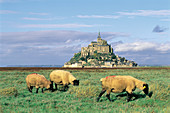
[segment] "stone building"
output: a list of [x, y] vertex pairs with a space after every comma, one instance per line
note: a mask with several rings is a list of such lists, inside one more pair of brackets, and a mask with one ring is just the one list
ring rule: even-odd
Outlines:
[[92, 41], [91, 44], [88, 45], [88, 47], [83, 47], [81, 48], [81, 52], [75, 53], [73, 57], [69, 61], [64, 64], [64, 67], [75, 68], [106, 68], [123, 67], [136, 67], [137, 65], [137, 63], [133, 61], [130, 61], [124, 58], [114, 54], [113, 52], [113, 48], [107, 42], [107, 41], [102, 39], [99, 32], [97, 39], [97, 41]]
[[82, 47], [81, 50], [81, 57], [86, 57], [87, 56], [94, 55], [95, 51], [97, 53], [105, 53], [105, 54], [109, 53], [113, 53], [113, 49], [112, 49], [111, 45], [108, 44], [107, 41], [102, 39], [100, 35], [100, 31], [97, 38], [97, 43], [96, 41], [92, 41], [91, 44], [88, 45], [88, 47]]

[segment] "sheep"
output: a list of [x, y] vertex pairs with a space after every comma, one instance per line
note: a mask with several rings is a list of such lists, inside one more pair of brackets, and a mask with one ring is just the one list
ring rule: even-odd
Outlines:
[[126, 91], [127, 93], [127, 102], [129, 102], [133, 95], [132, 94], [133, 91], [137, 88], [141, 90], [143, 90], [144, 93], [150, 97], [152, 96], [149, 93], [148, 95], [149, 89], [148, 84], [135, 78], [131, 76], [109, 76], [105, 78], [101, 78], [102, 86], [102, 90], [97, 99], [97, 103], [98, 102], [101, 96], [106, 92], [107, 92], [106, 97], [110, 100], [108, 101], [113, 101], [110, 98], [110, 92], [116, 93], [120, 93]]
[[26, 77], [26, 81], [28, 89], [32, 94], [32, 90], [34, 86], [36, 88], [36, 92], [37, 94], [40, 87], [42, 89], [42, 93], [44, 93], [43, 90], [43, 88], [45, 88], [49, 89], [50, 87], [51, 82], [48, 80], [42, 75], [36, 73], [30, 74]]
[[50, 79], [51, 83], [52, 83], [50, 87], [51, 87], [51, 90], [54, 91], [53, 86], [53, 81], [55, 84], [55, 90], [57, 90], [57, 85], [63, 85], [64, 86], [64, 90], [65, 92], [67, 87], [68, 89], [68, 85], [71, 84], [77, 86], [79, 85], [79, 80], [76, 79], [70, 72], [62, 70], [55, 70], [51, 72], [50, 75]]

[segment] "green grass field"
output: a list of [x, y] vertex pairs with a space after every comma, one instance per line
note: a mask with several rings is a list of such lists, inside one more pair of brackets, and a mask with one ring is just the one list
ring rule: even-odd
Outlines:
[[[44, 75], [49, 80], [49, 75], [52, 70], [41, 70], [37, 71], [25, 70], [18, 70], [0, 71], [0, 112], [5, 113], [15, 113], [15, 112], [19, 113], [24, 112], [35, 113], [39, 112], [40, 113], [54, 112], [77, 113], [75, 112], [82, 113], [91, 113], [89, 112], [98, 113], [166, 113], [170, 112], [170, 69], [161, 68], [157, 69], [152, 68], [150, 69], [141, 68], [137, 69], [112, 69], [114, 70], [108, 69], [92, 69], [80, 70], [64, 69], [70, 71], [76, 78], [80, 80], [80, 86], [75, 86], [69, 85], [70, 88], [65, 92], [62, 91], [62, 87], [58, 88], [61, 89], [54, 92], [47, 90], [42, 94], [40, 88], [38, 94], [35, 93], [36, 91], [34, 87], [32, 95], [27, 89], [25, 79], [28, 74], [34, 73], [38, 73]], [[126, 93], [117, 94], [111, 93], [111, 99], [115, 101], [111, 102], [106, 98], [106, 93], [102, 96], [99, 102], [96, 102], [96, 99], [99, 94], [101, 90], [101, 86], [100, 79], [110, 75], [130, 75], [148, 83], [149, 85], [150, 91], [153, 91], [153, 94], [151, 98], [145, 96], [143, 92], [137, 89], [133, 92], [138, 96], [132, 98], [132, 101], [126, 103]]]

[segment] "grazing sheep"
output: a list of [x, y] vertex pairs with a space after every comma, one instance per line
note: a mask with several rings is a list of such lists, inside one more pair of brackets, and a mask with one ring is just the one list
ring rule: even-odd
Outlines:
[[38, 89], [41, 88], [42, 89], [42, 93], [43, 93], [43, 89], [44, 87], [48, 89], [50, 88], [50, 86], [51, 82], [48, 80], [42, 75], [36, 74], [38, 73], [35, 73], [31, 74], [26, 77], [26, 81], [28, 89], [32, 94], [32, 90], [34, 86], [37, 90], [36, 89], [36, 93], [38, 93]]
[[105, 78], [101, 78], [101, 80], [100, 80], [102, 83], [102, 90], [97, 99], [98, 102], [100, 98], [106, 91], [107, 93], [106, 97], [110, 100], [108, 101], [111, 101], [110, 96], [110, 92], [116, 93], [120, 93], [126, 91], [127, 93], [127, 102], [129, 102], [133, 95], [132, 94], [133, 91], [137, 88], [141, 90], [143, 90], [144, 93], [150, 97], [150, 95], [148, 95], [149, 89], [148, 84], [133, 77], [129, 76], [109, 76]]
[[76, 79], [70, 72], [61, 70], [55, 70], [51, 72], [50, 75], [50, 80], [52, 84], [51, 83], [51, 87], [50, 85], [52, 92], [53, 90], [53, 81], [55, 84], [56, 91], [57, 89], [57, 85], [63, 85], [64, 87], [64, 92], [66, 88], [68, 88], [69, 83], [70, 84], [78, 86], [79, 84], [79, 80]]

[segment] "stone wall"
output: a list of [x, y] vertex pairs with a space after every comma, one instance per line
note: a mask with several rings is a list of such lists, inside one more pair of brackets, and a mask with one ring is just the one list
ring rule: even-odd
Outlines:
[[113, 48], [111, 48], [111, 47], [108, 43], [107, 45], [107, 41], [103, 40], [100, 38], [99, 39], [98, 37], [97, 42], [92, 41], [94, 42], [90, 42], [92, 43], [87, 46], [89, 47], [82, 47], [81, 50], [81, 57], [86, 57], [88, 55], [94, 55], [95, 50], [97, 53], [107, 53], [105, 54], [109, 53], [113, 53]]

